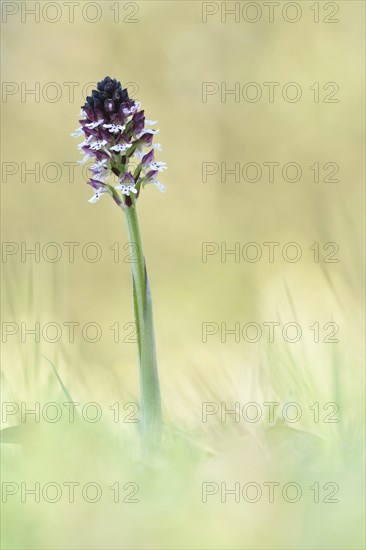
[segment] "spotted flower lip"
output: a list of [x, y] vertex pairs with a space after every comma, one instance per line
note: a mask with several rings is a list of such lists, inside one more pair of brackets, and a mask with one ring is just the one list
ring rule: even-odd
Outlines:
[[88, 202], [93, 203], [98, 201], [103, 194], [110, 193], [110, 189], [109, 188], [105, 183], [98, 180], [92, 178], [89, 183], [91, 187], [95, 190], [94, 195], [90, 198]]
[[111, 147], [110, 149], [111, 151], [124, 152], [133, 146], [132, 145], [131, 143], [120, 143], [122, 144], [117, 144]]
[[123, 175], [118, 186], [117, 184], [116, 189], [122, 190], [121, 191], [121, 193], [128, 196], [132, 193], [137, 194], [138, 192], [135, 185], [135, 181], [132, 174], [128, 172]]
[[[94, 163], [90, 166], [91, 178], [88, 184], [94, 189], [94, 194], [88, 202], [95, 203], [105, 194], [109, 194], [119, 206], [130, 206], [134, 203], [130, 197], [138, 198], [142, 187], [148, 184], [153, 184], [161, 191], [165, 191], [165, 186], [157, 180], [158, 173], [167, 170], [166, 162], [155, 162], [154, 151], [162, 151], [159, 143], [153, 144], [154, 135], [158, 133], [160, 129], [145, 128], [157, 125], [156, 120], [147, 120], [139, 102], [129, 97], [127, 89], [122, 86], [120, 82], [107, 76], [101, 81], [97, 83], [97, 89], [93, 90], [82, 107], [80, 125], [71, 135], [75, 137], [84, 136], [84, 141], [78, 146], [84, 158], [78, 162], [82, 164], [93, 159]], [[113, 185], [106, 182], [112, 174], [118, 178], [118, 185]], [[150, 151], [146, 152], [147, 147]]]

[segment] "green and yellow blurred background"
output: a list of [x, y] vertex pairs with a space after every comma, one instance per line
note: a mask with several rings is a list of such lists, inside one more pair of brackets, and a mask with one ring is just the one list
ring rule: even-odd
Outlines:
[[[2, 323], [15, 323], [20, 331], [3, 337], [2, 351], [2, 400], [28, 403], [64, 400], [50, 361], [75, 401], [110, 405], [138, 400], [137, 344], [124, 341], [133, 318], [130, 266], [125, 260], [127, 235], [122, 214], [108, 197], [91, 206], [76, 141], [69, 135], [77, 126], [85, 91], [107, 75], [120, 80], [143, 105], [147, 118], [159, 120], [161, 151], [156, 158], [167, 162], [170, 169], [159, 178], [169, 188], [164, 195], [151, 186], [144, 190], [137, 206], [153, 295], [158, 359], [166, 431], [164, 453], [154, 471], [148, 474], [139, 465], [136, 433], [128, 426], [107, 421], [78, 430], [68, 425], [49, 425], [46, 436], [24, 431], [25, 445], [3, 444], [3, 480], [62, 480], [139, 481], [143, 495], [139, 504], [121, 506], [102, 499], [99, 503], [22, 503], [15, 497], [3, 506], [3, 548], [363, 548], [363, 479], [362, 470], [364, 411], [363, 341], [364, 105], [364, 2], [297, 2], [294, 8], [281, 1], [271, 23], [265, 2], [138, 1], [134, 2], [78, 2], [71, 23], [66, 2], [39, 3], [40, 21], [25, 11], [34, 7], [35, 2], [2, 2], [2, 51]], [[338, 483], [339, 503], [289, 502], [221, 503], [219, 499], [201, 503], [201, 483], [205, 482], [296, 481], [305, 489], [313, 483]], [[220, 421], [219, 416], [202, 423], [202, 402], [226, 403], [227, 407], [252, 402], [297, 402], [305, 412], [298, 424]], [[202, 341], [202, 324], [208, 322], [232, 328], [237, 323], [298, 322], [304, 334], [298, 343], [286, 343], [279, 332], [271, 344], [265, 331], [257, 344], [213, 335]], [[202, 99], [203, 82], [231, 88], [257, 82], [264, 94], [256, 103], [217, 94]], [[229, 254], [223, 262], [219, 252], [202, 261], [203, 243], [217, 243], [219, 251], [252, 242], [259, 244], [264, 256], [254, 264]], [[256, 184], [230, 175], [221, 182], [221, 163], [231, 170], [235, 164], [258, 163], [264, 171]], [[21, 323], [29, 329], [35, 324], [57, 323], [64, 329], [57, 343], [22, 336]], [[337, 403], [339, 423], [315, 423], [308, 409], [315, 403]], [[94, 344], [83, 339], [80, 328], [93, 321], [101, 327], [102, 337]], [[303, 175], [298, 182], [285, 181], [280, 172], [288, 162], [299, 164]], [[294, 242], [303, 250], [301, 259], [295, 264], [282, 258], [283, 245]], [[295, 81], [303, 93], [298, 102], [286, 101], [281, 94], [284, 84]], [[80, 251], [89, 243], [97, 243], [102, 258], [88, 262]], [[325, 323], [338, 324], [338, 343], [325, 343]], [[336, 263], [324, 263], [325, 243], [337, 244]], [[47, 261], [47, 243], [56, 243], [62, 257], [56, 262]], [[23, 247], [41, 247], [40, 262], [20, 253]], [[204, 163], [216, 163], [220, 171], [203, 182]], [[280, 163], [275, 181], [270, 182], [264, 164]], [[268, 261], [266, 242], [279, 242], [273, 263]], [[71, 344], [64, 323], [80, 323]], [[278, 82], [273, 103], [268, 100], [267, 82]], [[326, 84], [337, 83], [336, 102], [323, 102], [333, 89]], [[239, 21], [221, 11], [240, 5]], [[319, 322], [321, 342], [315, 343], [311, 328]], [[320, 262], [314, 262], [313, 243], [320, 243]], [[72, 263], [65, 243], [77, 243]], [[320, 181], [314, 181], [313, 163], [320, 163]], [[333, 182], [326, 179], [335, 163], [339, 169]], [[296, 24], [285, 20], [293, 18], [298, 5], [302, 13]], [[314, 101], [314, 83], [319, 83], [319, 102]], [[113, 339], [116, 322], [120, 328], [118, 344]], [[4, 427], [17, 424], [14, 416]], [[35, 168], [39, 177], [26, 172]]]

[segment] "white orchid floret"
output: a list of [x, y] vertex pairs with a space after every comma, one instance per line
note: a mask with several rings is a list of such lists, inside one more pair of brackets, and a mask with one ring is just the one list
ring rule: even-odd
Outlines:
[[78, 144], [78, 147], [81, 151], [83, 147], [89, 145], [91, 141], [93, 138], [93, 136], [88, 136], [82, 143]]
[[89, 129], [94, 129], [100, 125], [103, 124], [104, 120], [105, 119], [99, 119], [97, 121], [85, 124], [85, 128], [86, 127]]
[[101, 160], [90, 166], [90, 169], [93, 170], [100, 168], [102, 168], [106, 166], [108, 162], [108, 159], [105, 158]]
[[119, 189], [122, 193], [123, 194], [129, 196], [131, 192], [132, 193], [137, 194], [137, 190], [135, 187], [135, 183], [136, 185], [133, 175], [129, 172], [128, 172], [124, 174], [123, 175], [120, 180], [119, 183], [116, 187], [116, 189]]
[[125, 125], [115, 124], [103, 124], [103, 128], [104, 128], [108, 129], [110, 133], [114, 133], [115, 134], [124, 131], [126, 127]]
[[122, 184], [117, 185], [115, 188], [121, 191], [122, 194], [129, 196], [131, 192], [135, 194], [137, 194], [138, 191], [137, 190], [134, 186], [130, 185], [125, 185], [121, 183]]
[[76, 128], [74, 132], [70, 134], [71, 136], [76, 138], [81, 136], [83, 135], [83, 131], [81, 127], [77, 128]]
[[101, 196], [107, 194], [111, 194], [111, 192], [109, 188], [107, 187], [102, 187], [97, 190], [96, 190], [94, 194], [88, 201], [90, 203], [95, 203], [100, 200]]
[[80, 164], [85, 164], [92, 156], [91, 154], [85, 154], [82, 160], [77, 161], [77, 164], [82, 165]]
[[113, 151], [119, 152], [123, 152], [127, 150], [132, 147], [132, 144], [126, 143], [121, 143], [123, 144], [118, 144], [111, 147], [110, 150]]
[[148, 125], [153, 126], [151, 125], [155, 125], [159, 122], [157, 121], [149, 120], [145, 119], [145, 124]]
[[89, 167], [90, 171], [93, 172], [93, 178], [105, 182], [105, 181], [111, 174], [111, 168], [110, 170], [108, 159], [104, 158]]
[[158, 172], [156, 171], [151, 171], [146, 175], [146, 179], [143, 185], [152, 184], [154, 184], [161, 192], [165, 192], [166, 190], [166, 186], [157, 180], [157, 176]]
[[165, 192], [166, 190], [166, 186], [160, 182], [156, 180], [154, 183], [154, 184], [161, 192]]
[[132, 107], [127, 107], [123, 108], [123, 114], [126, 116], [133, 114], [138, 111], [138, 110], [141, 106], [141, 104], [139, 101], [135, 101], [134, 105], [130, 106]]
[[90, 145], [90, 149], [95, 150], [99, 150], [103, 147], [108, 143], [107, 140], [96, 140], [95, 142]]
[[162, 172], [168, 169], [166, 162], [153, 162], [149, 165], [149, 169], [156, 170], [159, 172]]
[[159, 129], [153, 130], [155, 129], [147, 129], [145, 128], [136, 134], [136, 138], [139, 139], [144, 135], [149, 134], [154, 135], [158, 133], [159, 133], [160, 130]]
[[104, 169], [104, 171], [94, 171], [93, 173], [93, 177], [98, 178], [100, 181], [105, 182], [111, 175], [112, 174], [111, 170], [108, 169]]

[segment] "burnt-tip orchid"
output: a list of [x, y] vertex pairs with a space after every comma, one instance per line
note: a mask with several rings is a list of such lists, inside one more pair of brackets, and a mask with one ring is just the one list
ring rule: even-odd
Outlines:
[[[141, 190], [145, 185], [154, 184], [161, 192], [166, 189], [158, 179], [158, 174], [166, 170], [166, 163], [155, 160], [155, 150], [161, 151], [161, 144], [153, 144], [154, 135], [160, 131], [150, 127], [157, 125], [155, 120], [146, 120], [139, 102], [129, 97], [127, 90], [122, 87], [119, 81], [106, 77], [97, 84], [97, 88], [87, 98], [81, 112], [80, 126], [72, 135], [76, 137], [84, 136], [84, 141], [78, 146], [83, 155], [82, 163], [93, 160], [90, 166], [91, 177], [88, 183], [95, 193], [88, 201], [95, 204], [103, 195], [110, 195], [125, 214], [129, 239], [134, 251], [134, 259], [131, 263], [133, 286], [133, 295], [139, 358], [141, 430], [143, 449], [145, 453], [157, 448], [161, 439], [162, 423], [159, 382], [157, 369], [151, 293], [138, 223], [136, 207]], [[117, 183], [110, 183], [113, 176]]]

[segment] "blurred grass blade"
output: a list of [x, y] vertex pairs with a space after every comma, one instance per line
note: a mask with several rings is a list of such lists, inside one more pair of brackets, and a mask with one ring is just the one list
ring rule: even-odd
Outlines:
[[69, 402], [75, 403], [71, 396], [69, 392], [63, 382], [54, 365], [50, 359], [43, 355], [41, 356], [45, 359], [46, 359], [53, 370], [54, 373], [63, 391]]

